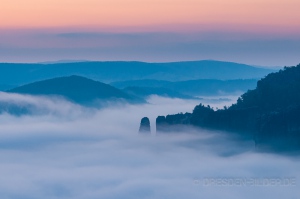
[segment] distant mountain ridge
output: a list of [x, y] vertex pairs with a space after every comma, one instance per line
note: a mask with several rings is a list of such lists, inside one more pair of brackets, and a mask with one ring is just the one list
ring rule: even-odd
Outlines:
[[135, 80], [150, 79], [172, 81], [182, 81], [200, 79], [217, 79], [221, 80], [238, 79], [254, 79], [261, 78], [271, 72], [275, 72], [272, 69], [258, 68], [248, 65], [229, 62], [213, 61], [195, 61], [183, 62], [161, 63], [129, 62], [115, 61], [117, 62], [85, 62], [63, 63], [41, 64], [27, 64], [5, 63], [0, 63], [0, 85], [11, 85], [18, 86], [29, 83], [57, 77], [75, 75], [83, 76], [89, 78], [106, 83], [120, 81]]
[[36, 82], [24, 85], [7, 91], [7, 92], [12, 93], [24, 94], [35, 95], [60, 96], [65, 98], [73, 102], [81, 104], [91, 104], [99, 100], [124, 100], [128, 102], [142, 102], [143, 100], [125, 93], [122, 91], [107, 84], [89, 79], [84, 77], [74, 75], [67, 77], [60, 77]]
[[185, 95], [179, 92], [161, 87], [127, 87], [123, 89], [123, 91], [131, 95], [140, 97], [141, 98], [146, 98], [152, 95], [154, 95], [171, 98], [191, 99], [200, 99], [193, 96]]
[[121, 89], [125, 89], [132, 88], [137, 88], [135, 89], [146, 87], [150, 90], [152, 88], [153, 91], [158, 89], [158, 88], [167, 90], [170, 92], [175, 92], [180, 93], [187, 96], [201, 96], [209, 95], [207, 96], [216, 95], [226, 95], [239, 94], [245, 92], [250, 89], [255, 89], [258, 79], [245, 79], [225, 80], [207, 79], [193, 80], [173, 82], [169, 81], [155, 80], [150, 80], [134, 80], [130, 81], [114, 82], [110, 84]]

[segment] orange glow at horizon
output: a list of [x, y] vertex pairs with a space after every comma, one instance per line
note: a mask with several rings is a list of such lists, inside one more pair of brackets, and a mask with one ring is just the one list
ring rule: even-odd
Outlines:
[[284, 1], [274, 0], [229, 0], [225, 1], [221, 0], [61, 0], [57, 1], [53, 0], [2, 0], [0, 10], [0, 28], [31, 28], [64, 27], [145, 27], [162, 27], [165, 25], [173, 26], [185, 24], [190, 25], [202, 25], [217, 26], [221, 24], [244, 28], [248, 25], [251, 26], [265, 26], [300, 30], [300, 0], [288, 0]]

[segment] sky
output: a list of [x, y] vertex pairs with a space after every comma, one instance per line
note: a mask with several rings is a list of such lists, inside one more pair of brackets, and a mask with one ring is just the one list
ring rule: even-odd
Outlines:
[[216, 0], [67, 0], [46, 0], [42, 1], [36, 0], [2, 0], [0, 11], [0, 62], [38, 62], [60, 60], [133, 60], [153, 62], [160, 62], [210, 59], [232, 61], [257, 65], [271, 66], [294, 65], [299, 63], [300, 41], [300, 14], [297, 10], [300, 6], [300, 1], [296, 0], [281, 1], [277, 0], [230, 0], [226, 1]]
[[[186, 198], [193, 199], [203, 198], [212, 199], [224, 197], [233, 199], [272, 198], [297, 198], [299, 194], [300, 162], [298, 156], [284, 156], [273, 154], [255, 152], [253, 142], [232, 139], [223, 133], [197, 129], [195, 134], [193, 129], [187, 129], [181, 133], [155, 136], [155, 127], [154, 122], [157, 115], [162, 115], [188, 111], [192, 110], [199, 100], [191, 100], [171, 99], [154, 96], [148, 99], [149, 104], [109, 106], [102, 109], [95, 109], [83, 107], [60, 99], [5, 93], [0, 92], [0, 104], [13, 104], [31, 110], [31, 114], [16, 116], [5, 113], [0, 115], [0, 198], [18, 199], [22, 198], [38, 199], [42, 198], [47, 199], [58, 198], [65, 199], [132, 198], [146, 199], [153, 198], [178, 199]], [[207, 183], [207, 179], [212, 180], [216, 179], [253, 180], [264, 180], [264, 184], [219, 184]], [[147, 115], [151, 120], [152, 136], [139, 136], [138, 131], [140, 119]], [[280, 180], [288, 179], [292, 182], [286, 184], [270, 184], [270, 180]]]

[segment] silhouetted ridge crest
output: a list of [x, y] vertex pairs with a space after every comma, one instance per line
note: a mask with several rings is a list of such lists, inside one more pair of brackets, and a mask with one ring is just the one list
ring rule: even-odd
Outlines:
[[[195, 107], [192, 113], [180, 124], [190, 124], [194, 126], [221, 130], [238, 133], [241, 137], [246, 138], [254, 139], [255, 143], [258, 148], [264, 148], [287, 151], [300, 150], [300, 76], [300, 64], [293, 67], [286, 67], [278, 72], [269, 74], [264, 78], [258, 81], [256, 89], [250, 90], [242, 95], [237, 101], [237, 103], [220, 110], [214, 110], [210, 107], [201, 104]], [[183, 114], [167, 115], [163, 123], [171, 126], [178, 123], [178, 118]], [[169, 117], [174, 119], [168, 122], [165, 120]]]
[[32, 83], [15, 88], [7, 91], [13, 93], [25, 94], [36, 95], [51, 95], [62, 96], [72, 101], [79, 103], [90, 103], [96, 100], [113, 99], [122, 99], [126, 100], [133, 101], [138, 98], [133, 97], [110, 85], [83, 77], [74, 75], [67, 77], [62, 77], [45, 80]]

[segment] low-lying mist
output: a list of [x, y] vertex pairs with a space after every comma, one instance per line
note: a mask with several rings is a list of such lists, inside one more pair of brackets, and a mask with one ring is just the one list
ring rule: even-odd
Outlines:
[[[148, 99], [148, 104], [139, 105], [121, 104], [113, 104], [101, 109], [83, 107], [58, 98], [36, 97], [12, 94], [0, 93], [0, 104], [13, 104], [18, 107], [29, 107], [30, 112], [14, 115], [4, 112], [0, 116], [0, 198], [28, 198], [32, 199], [49, 198], [92, 199], [107, 198], [173, 198], [213, 198], [295, 198], [299, 197], [299, 192], [300, 162], [298, 158], [256, 152], [254, 144], [250, 141], [240, 141], [223, 133], [197, 129], [187, 128], [186, 132], [155, 136], [155, 118], [159, 115], [174, 114], [180, 112], [191, 112], [195, 105], [199, 104], [202, 100], [191, 100], [171, 99], [154, 96]], [[140, 119], [145, 116], [150, 117], [152, 136], [144, 136], [138, 135]], [[219, 99], [212, 99], [213, 107], [221, 107], [231, 104], [236, 98], [229, 100]], [[202, 103], [209, 103], [209, 99], [205, 99]]]

